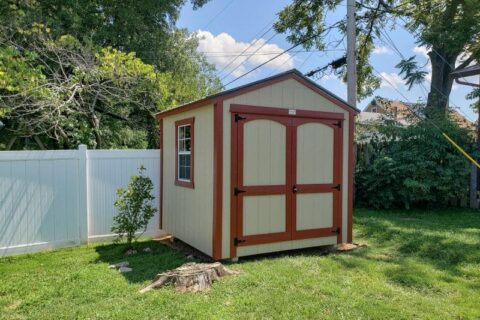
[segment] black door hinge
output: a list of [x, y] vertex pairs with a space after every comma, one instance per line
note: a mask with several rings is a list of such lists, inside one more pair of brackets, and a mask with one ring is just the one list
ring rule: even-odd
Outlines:
[[340, 235], [340, 228], [338, 227], [334, 230], [332, 230], [332, 233], [334, 233], [338, 235], [339, 233]]
[[234, 246], [237, 246], [241, 243], [243, 243], [247, 241], [243, 239], [234, 238]]
[[238, 114], [235, 114], [235, 122], [237, 122], [241, 120], [245, 120], [246, 118], [247, 117], [243, 117]]
[[336, 186], [332, 187], [332, 189], [337, 189], [339, 192], [341, 189], [341, 184], [337, 184]]
[[234, 189], [234, 195], [237, 196], [238, 196], [238, 194], [246, 192], [245, 190], [242, 190], [236, 187]]
[[342, 122], [340, 119], [335, 125], [340, 128], [342, 128]]

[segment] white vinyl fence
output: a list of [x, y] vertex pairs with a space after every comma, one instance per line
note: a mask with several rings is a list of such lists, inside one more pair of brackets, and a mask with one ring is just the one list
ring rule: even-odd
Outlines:
[[[80, 146], [78, 150], [44, 151], [12, 151], [0, 152], [0, 257], [21, 253], [34, 252], [49, 248], [68, 246], [92, 241], [109, 239], [113, 236], [110, 230], [116, 210], [113, 205], [116, 198], [116, 189], [121, 186], [127, 187], [130, 177], [137, 174], [139, 166], [143, 165], [146, 169], [146, 174], [153, 180], [155, 200], [154, 204], [158, 209], [160, 165], [160, 150], [87, 150], [85, 146]], [[159, 234], [159, 213], [150, 222], [146, 235], [155, 236]]]

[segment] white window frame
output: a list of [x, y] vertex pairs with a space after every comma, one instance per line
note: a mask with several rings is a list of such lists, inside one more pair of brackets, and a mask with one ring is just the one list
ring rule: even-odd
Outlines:
[[[191, 132], [192, 128], [192, 124], [186, 124], [184, 125], [179, 125], [177, 128], [177, 135], [178, 139], [177, 144], [178, 148], [177, 167], [178, 173], [177, 171], [177, 176], [179, 181], [187, 182], [191, 182], [192, 180], [192, 174], [191, 170], [192, 166], [191, 159], [192, 161], [191, 153], [192, 155], [191, 148], [191, 144], [190, 147], [190, 151], [183, 150], [182, 152], [181, 147], [181, 143], [179, 142], [183, 142], [188, 140], [192, 143]], [[188, 167], [190, 168], [190, 178], [188, 179], [180, 178], [180, 171], [181, 167], [180, 162], [180, 155], [189, 155], [190, 157], [190, 163]], [[182, 128], [187, 128], [185, 127], [190, 127], [190, 137], [186, 138], [185, 137], [181, 138], [180, 132]]]

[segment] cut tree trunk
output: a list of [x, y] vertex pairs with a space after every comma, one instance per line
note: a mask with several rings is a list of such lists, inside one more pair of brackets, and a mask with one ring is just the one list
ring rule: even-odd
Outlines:
[[211, 287], [212, 283], [222, 277], [229, 275], [235, 275], [239, 273], [238, 271], [228, 269], [218, 262], [213, 263], [187, 263], [177, 268], [170, 271], [158, 274], [150, 285], [140, 290], [140, 293], [142, 293], [168, 285], [173, 284], [178, 291], [183, 292], [192, 292], [208, 290]]

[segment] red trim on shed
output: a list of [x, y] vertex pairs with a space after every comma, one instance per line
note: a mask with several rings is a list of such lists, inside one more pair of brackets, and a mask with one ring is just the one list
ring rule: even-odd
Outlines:
[[353, 232], [353, 217], [354, 185], [354, 172], [355, 164], [354, 143], [355, 121], [355, 115], [350, 114], [349, 119], [349, 143], [348, 158], [349, 156], [348, 163], [348, 205], [347, 203], [348, 208], [347, 235], [347, 242], [352, 243], [353, 239], [352, 230]]
[[159, 119], [159, 134], [160, 160], [160, 186], [159, 205], [159, 228], [162, 229], [163, 227], [163, 171], [164, 165], [163, 158], [164, 160], [163, 139], [163, 119]]
[[229, 90], [224, 91], [214, 95], [176, 107], [163, 111], [157, 114], [156, 117], [158, 119], [177, 114], [210, 104], [216, 103], [220, 98], [224, 100], [253, 91], [290, 79], [294, 79], [331, 102], [352, 114], [359, 113], [359, 110], [351, 106], [346, 102], [301, 74], [298, 70], [295, 69], [255, 82]]
[[[275, 242], [335, 235], [338, 230], [337, 243], [342, 242], [342, 200], [343, 188], [335, 190], [337, 185], [342, 185], [343, 169], [343, 114], [302, 110], [296, 110], [294, 115], [287, 109], [230, 104], [231, 118], [231, 190], [230, 217], [231, 221], [230, 240], [230, 257], [236, 257], [235, 237], [247, 242], [238, 243], [237, 246], [243, 246]], [[244, 123], [255, 119], [268, 119], [282, 123], [287, 127], [286, 144], [287, 159], [286, 168], [286, 185], [243, 186], [243, 168], [241, 164], [243, 160], [243, 127]], [[334, 153], [333, 182], [329, 184], [296, 184], [296, 129], [299, 125], [310, 122], [318, 122], [334, 128]], [[243, 232], [242, 205], [244, 196], [267, 195], [272, 194], [286, 194], [286, 230], [282, 232], [244, 236]], [[295, 205], [297, 193], [311, 193], [332, 192], [334, 197], [333, 218], [333, 227], [307, 230], [296, 230], [296, 212]], [[239, 123], [234, 120], [236, 114], [244, 119]], [[241, 188], [242, 193], [235, 195], [235, 187]], [[296, 188], [295, 192], [291, 191], [294, 184]]]
[[214, 185], [213, 220], [212, 255], [215, 260], [220, 260], [222, 257], [222, 226], [223, 186], [223, 101], [221, 100], [214, 104], [214, 135], [213, 139], [214, 143], [214, 178], [213, 176]]
[[[194, 188], [194, 131], [194, 127], [195, 117], [183, 119], [175, 122], [175, 185], [178, 186], [190, 188]], [[191, 167], [190, 172], [190, 180], [188, 181], [179, 180], [178, 174], [179, 170], [178, 165], [178, 127], [186, 125], [190, 125], [190, 142], [191, 150], [190, 163]]]

